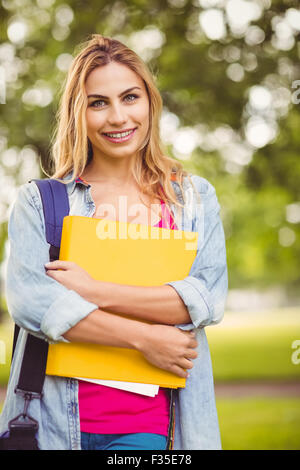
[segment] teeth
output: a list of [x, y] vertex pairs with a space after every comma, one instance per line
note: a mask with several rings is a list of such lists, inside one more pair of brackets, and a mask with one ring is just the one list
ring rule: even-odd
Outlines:
[[124, 137], [132, 133], [134, 131], [132, 130], [130, 131], [121, 133], [117, 133], [113, 134], [106, 133], [106, 135], [114, 138], [119, 138]]

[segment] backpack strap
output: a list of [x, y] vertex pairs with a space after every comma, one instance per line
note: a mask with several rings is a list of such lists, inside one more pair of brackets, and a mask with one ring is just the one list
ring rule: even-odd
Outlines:
[[47, 241], [50, 245], [50, 262], [59, 258], [59, 251], [61, 239], [63, 220], [64, 217], [69, 214], [70, 208], [66, 185], [54, 179], [45, 179], [39, 180], [35, 179], [29, 182], [34, 181], [37, 185], [40, 191], [43, 208], [45, 223], [46, 237]]
[[[42, 203], [45, 223], [46, 237], [47, 242], [50, 244], [49, 253], [49, 258], [51, 262], [59, 258], [59, 252], [63, 221], [64, 217], [69, 214], [70, 209], [68, 196], [66, 186], [58, 181], [53, 179], [33, 179], [28, 182], [34, 181], [37, 185], [40, 192]], [[19, 331], [19, 327], [15, 324], [12, 353], [12, 358], [14, 353]]]
[[[27, 412], [30, 401], [34, 398], [41, 398], [45, 376], [48, 352], [48, 342], [28, 333], [25, 346], [18, 383], [14, 393], [21, 394], [24, 398], [24, 409], [22, 413], [9, 422], [10, 438], [0, 443], [0, 449], [2, 444], [14, 449], [16, 448], [37, 449], [37, 443], [35, 438], [35, 434], [38, 429], [38, 422], [30, 416]], [[31, 180], [28, 182], [35, 181], [39, 189], [43, 206], [47, 242], [50, 244], [49, 257], [51, 261], [59, 258], [59, 253], [63, 221], [64, 217], [69, 214], [69, 202], [66, 185], [56, 180], [50, 179], [44, 180]], [[12, 356], [14, 353], [15, 347], [20, 328], [15, 324]]]

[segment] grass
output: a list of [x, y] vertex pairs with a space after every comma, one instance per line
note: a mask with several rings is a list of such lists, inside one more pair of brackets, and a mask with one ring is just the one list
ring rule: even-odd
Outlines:
[[217, 405], [222, 443], [223, 450], [300, 450], [300, 398], [275, 398], [267, 397], [265, 398], [217, 399]]
[[224, 320], [219, 324], [205, 328], [210, 347], [213, 365], [215, 382], [273, 380], [277, 381], [294, 380], [300, 380], [300, 364], [293, 364], [292, 355], [296, 351], [292, 347], [293, 340], [300, 339], [300, 308], [294, 309], [285, 309], [269, 312], [235, 313], [225, 314]]

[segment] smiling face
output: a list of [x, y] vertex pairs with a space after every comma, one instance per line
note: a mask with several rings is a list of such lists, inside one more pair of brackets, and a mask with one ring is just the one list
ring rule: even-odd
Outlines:
[[137, 156], [137, 152], [144, 144], [149, 125], [149, 100], [143, 80], [134, 72], [126, 66], [112, 61], [107, 65], [98, 67], [91, 72], [86, 81], [85, 87], [88, 100], [88, 104], [86, 112], [87, 134], [92, 145], [94, 157], [123, 158]]

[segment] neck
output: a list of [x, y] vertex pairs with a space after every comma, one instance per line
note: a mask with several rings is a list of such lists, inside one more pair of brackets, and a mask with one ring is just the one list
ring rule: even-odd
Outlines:
[[132, 174], [133, 158], [116, 159], [98, 158], [93, 157], [91, 161], [85, 169], [81, 176], [88, 182], [110, 182], [110, 183], [122, 186], [126, 186], [134, 183], [135, 181]]

